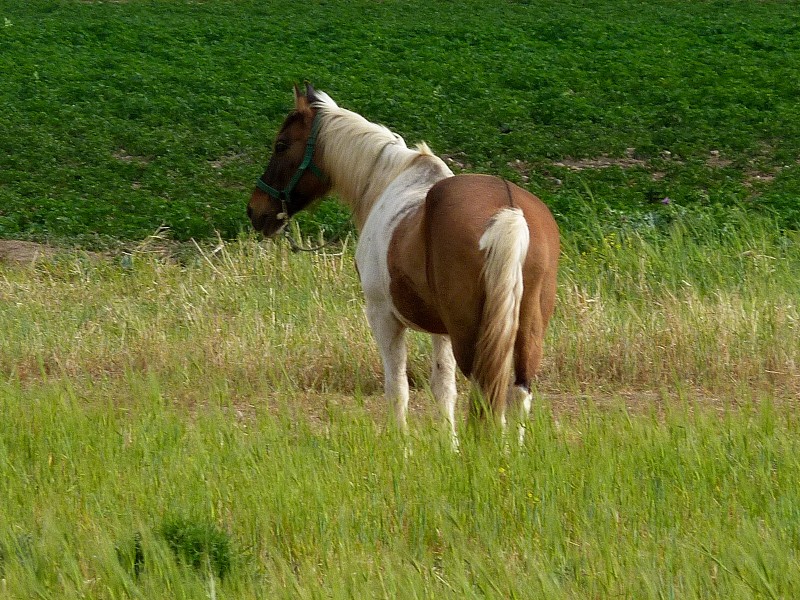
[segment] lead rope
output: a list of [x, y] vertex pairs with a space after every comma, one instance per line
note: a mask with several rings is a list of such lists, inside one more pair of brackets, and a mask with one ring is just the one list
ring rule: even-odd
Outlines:
[[283, 232], [293, 252], [317, 252], [326, 248], [340, 240], [341, 236], [338, 234], [329, 240], [317, 246], [309, 247], [304, 247], [293, 238], [290, 232], [290, 227], [285, 227]]

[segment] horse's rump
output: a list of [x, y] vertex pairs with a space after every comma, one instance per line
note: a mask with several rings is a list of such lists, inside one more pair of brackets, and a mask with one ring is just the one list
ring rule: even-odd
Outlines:
[[[458, 366], [465, 375], [474, 377], [484, 391], [491, 406], [503, 400], [509, 378], [502, 376], [511, 372], [510, 349], [518, 345], [514, 363], [520, 358], [525, 365], [515, 365], [516, 379], [524, 378], [527, 386], [538, 365], [538, 356], [533, 366], [528, 355], [530, 342], [541, 345], [541, 335], [552, 310], [552, 300], [546, 299], [542, 307], [542, 290], [547, 279], [554, 279], [559, 251], [557, 227], [549, 211], [540, 200], [525, 190], [494, 177], [478, 175], [460, 175], [439, 181], [429, 192], [425, 206], [426, 263], [428, 284], [440, 318], [453, 342], [453, 350]], [[495, 257], [495, 274], [505, 267], [506, 271], [487, 282], [484, 271], [487, 267], [487, 231], [493, 226], [503, 225], [492, 236], [491, 246], [506, 253]], [[506, 330], [490, 332], [485, 327], [490, 312], [494, 315], [495, 326]], [[526, 327], [517, 343], [517, 330], [520, 320]], [[490, 356], [487, 344], [493, 347], [495, 354]], [[499, 317], [499, 311], [507, 311], [504, 317]]]

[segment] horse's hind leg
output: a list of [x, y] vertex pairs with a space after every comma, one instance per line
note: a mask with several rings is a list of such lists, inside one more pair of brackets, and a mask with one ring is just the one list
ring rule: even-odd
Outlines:
[[391, 312], [376, 304], [368, 301], [366, 311], [368, 320], [377, 343], [382, 360], [384, 373], [384, 388], [386, 400], [393, 406], [395, 424], [403, 431], [407, 431], [407, 411], [409, 396], [409, 388], [406, 369], [407, 352], [405, 342], [405, 326], [398, 321]]
[[[510, 404], [518, 406], [519, 413], [518, 430], [518, 442], [523, 444], [532, 401], [531, 385], [540, 368], [543, 352], [543, 345], [546, 323], [552, 313], [552, 301], [549, 297], [550, 291], [547, 281], [538, 281], [524, 295], [520, 318], [520, 325], [515, 346], [514, 361], [514, 383], [509, 390], [508, 400]], [[549, 304], [543, 306], [543, 294], [546, 289]]]
[[455, 378], [456, 364], [452, 349], [450, 337], [442, 335], [432, 335], [433, 347], [431, 383], [431, 389], [441, 408], [443, 416], [449, 426], [454, 447], [458, 445], [455, 426], [455, 408], [457, 397]]
[[517, 406], [519, 411], [518, 432], [518, 441], [520, 446], [524, 445], [524, 440], [530, 411], [532, 402], [532, 394], [530, 390], [527, 386], [519, 385], [512, 385], [509, 389], [508, 403], [512, 406]]

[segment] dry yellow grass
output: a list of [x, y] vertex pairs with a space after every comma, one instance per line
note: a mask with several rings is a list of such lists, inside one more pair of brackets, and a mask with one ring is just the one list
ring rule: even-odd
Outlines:
[[[284, 244], [245, 239], [183, 253], [183, 261], [174, 260], [146, 243], [127, 256], [102, 258], [66, 255], [24, 268], [0, 267], [0, 369], [6, 378], [23, 381], [65, 377], [79, 386], [84, 382], [112, 381], [130, 372], [152, 372], [170, 383], [169, 394], [189, 405], [199, 403], [216, 387], [223, 386], [246, 406], [282, 395], [379, 396], [381, 388], [380, 362], [365, 319], [350, 243], [338, 253], [292, 254]], [[753, 269], [741, 275], [751, 279], [706, 291], [687, 278], [672, 286], [664, 282], [684, 276], [678, 272], [652, 277], [653, 265], [629, 256], [647, 251], [644, 240], [630, 241], [611, 254], [583, 256], [566, 245], [557, 311], [549, 332], [539, 390], [556, 398], [578, 392], [604, 395], [692, 387], [711, 397], [743, 386], [774, 391], [781, 397], [796, 398], [800, 389], [798, 373], [800, 312], [787, 276], [791, 263], [770, 272]], [[409, 371], [413, 386], [424, 396], [428, 373], [426, 337], [412, 333]], [[772, 260], [773, 264], [796, 260], [795, 254]], [[624, 272], [622, 264], [635, 265]]]

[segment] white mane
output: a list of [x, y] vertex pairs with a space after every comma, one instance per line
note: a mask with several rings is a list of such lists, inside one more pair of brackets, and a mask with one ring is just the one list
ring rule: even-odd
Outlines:
[[318, 142], [322, 155], [321, 168], [331, 179], [334, 189], [351, 208], [358, 228], [362, 227], [370, 210], [385, 188], [417, 159], [422, 156], [435, 157], [426, 144], [420, 143], [410, 150], [402, 137], [383, 126], [371, 122], [354, 112], [341, 108], [324, 92], [316, 92], [317, 97], [313, 107], [318, 109], [322, 119]]

